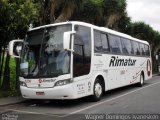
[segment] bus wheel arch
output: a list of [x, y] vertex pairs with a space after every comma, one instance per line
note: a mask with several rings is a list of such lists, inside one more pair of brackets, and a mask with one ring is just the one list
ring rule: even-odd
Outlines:
[[[95, 100], [95, 102], [100, 100], [102, 96], [105, 91], [105, 84], [104, 79], [102, 75], [98, 75], [95, 79], [93, 89], [93, 93], [92, 97], [91, 97], [94, 102]], [[96, 93], [98, 92], [98, 94]], [[98, 91], [97, 90], [98, 88]]]

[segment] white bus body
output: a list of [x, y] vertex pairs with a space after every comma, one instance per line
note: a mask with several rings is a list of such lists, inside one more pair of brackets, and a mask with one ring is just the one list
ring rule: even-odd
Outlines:
[[[94, 100], [99, 100], [101, 96], [103, 91], [109, 90], [137, 83], [141, 86], [144, 82], [152, 77], [152, 69], [150, 53], [150, 48], [148, 42], [136, 39], [128, 35], [111, 30], [106, 28], [100, 27], [95, 26], [87, 23], [81, 22], [74, 21], [70, 22], [59, 23], [38, 27], [28, 31], [27, 36], [23, 43], [22, 51], [20, 57], [20, 71], [21, 71], [19, 79], [20, 81], [20, 89], [23, 97], [30, 99], [75, 99], [80, 98], [86, 96], [92, 95]], [[44, 64], [41, 61], [41, 56], [47, 59]], [[67, 45], [69, 49], [62, 48]], [[9, 49], [13, 48], [14, 45], [11, 45]], [[47, 52], [47, 56], [45, 56], [45, 52]], [[68, 36], [68, 38], [64, 37]]]

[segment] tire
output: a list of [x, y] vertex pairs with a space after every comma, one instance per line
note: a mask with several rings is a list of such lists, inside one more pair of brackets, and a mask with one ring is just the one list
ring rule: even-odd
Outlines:
[[138, 83], [138, 87], [142, 87], [144, 84], [144, 75], [142, 73], [140, 76], [140, 82]]
[[102, 96], [103, 93], [103, 89], [101, 81], [97, 78], [96, 79], [94, 84], [93, 93], [94, 93], [92, 97], [91, 97], [94, 102], [96, 102], [100, 100]]

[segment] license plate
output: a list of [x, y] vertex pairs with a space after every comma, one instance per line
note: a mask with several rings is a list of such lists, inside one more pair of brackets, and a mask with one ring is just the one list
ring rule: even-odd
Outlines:
[[36, 92], [36, 95], [45, 95], [45, 93], [43, 92]]

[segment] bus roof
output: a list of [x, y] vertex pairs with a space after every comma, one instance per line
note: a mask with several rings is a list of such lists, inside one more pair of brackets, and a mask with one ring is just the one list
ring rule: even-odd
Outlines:
[[35, 28], [30, 29], [32, 30], [28, 30], [30, 31], [38, 29], [47, 27], [60, 25], [71, 24], [78, 25], [87, 26], [100, 31], [115, 35], [130, 39], [131, 40], [137, 41], [140, 42], [147, 44], [150, 44], [146, 41], [138, 39], [126, 34], [116, 31], [110, 29], [106, 27], [101, 27], [93, 25], [89, 23], [82, 22], [78, 21], [66, 21], [68, 22], [64, 22], [51, 24], [46, 25], [37, 27]]

